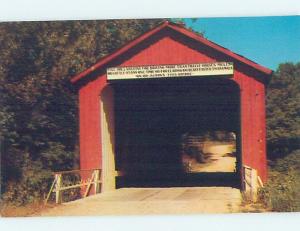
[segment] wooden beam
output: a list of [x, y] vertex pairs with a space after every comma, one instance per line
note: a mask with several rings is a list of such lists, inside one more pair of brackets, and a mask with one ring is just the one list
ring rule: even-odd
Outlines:
[[101, 186], [102, 182], [101, 177], [101, 169], [87, 169], [82, 171], [91, 171], [92, 174], [90, 179], [87, 180], [89, 181], [85, 181], [72, 185], [63, 186], [62, 178], [63, 174], [67, 174], [79, 172], [82, 170], [76, 170], [66, 171], [56, 172], [54, 175], [54, 181], [53, 181], [49, 191], [45, 200], [45, 204], [47, 204], [48, 200], [50, 199], [51, 193], [55, 193], [55, 200], [57, 204], [59, 204], [63, 202], [63, 196], [62, 192], [65, 190], [76, 188], [84, 186], [87, 186], [84, 196], [85, 197], [88, 195], [91, 185], [94, 185], [95, 189], [95, 193], [99, 193], [101, 190]]
[[55, 175], [56, 181], [55, 187], [56, 197], [56, 203], [58, 204], [62, 203], [62, 195], [61, 191], [62, 181], [62, 174], [57, 174]]
[[53, 192], [54, 185], [56, 184], [56, 178], [55, 178], [52, 184], [47, 196], [45, 202], [46, 205], [48, 201], [52, 192]]
[[87, 197], [88, 194], [93, 181], [93, 180], [95, 176], [93, 175], [95, 175], [93, 171], [92, 177], [91, 177], [87, 186], [87, 188], [85, 192], [84, 197]]
[[99, 193], [100, 191], [100, 184], [98, 183], [100, 178], [100, 171], [98, 170], [94, 170], [94, 176], [95, 174], [94, 180], [94, 184], [95, 194]]
[[253, 201], [256, 202], [257, 200], [257, 181], [258, 183], [257, 171], [256, 169], [252, 169], [251, 172], [251, 196]]

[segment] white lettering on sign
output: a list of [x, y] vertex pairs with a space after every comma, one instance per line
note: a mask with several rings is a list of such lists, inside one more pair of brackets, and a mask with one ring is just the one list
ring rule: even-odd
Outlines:
[[229, 62], [215, 62], [213, 63], [209, 63], [187, 64], [165, 65], [141, 66], [112, 67], [107, 69], [107, 80], [133, 79], [156, 78], [181, 77], [211, 76], [228, 75], [233, 75], [234, 68], [233, 67], [233, 63]]

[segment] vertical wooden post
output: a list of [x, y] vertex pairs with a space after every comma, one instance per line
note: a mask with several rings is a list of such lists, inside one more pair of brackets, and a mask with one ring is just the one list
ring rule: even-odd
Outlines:
[[100, 191], [100, 182], [99, 184], [100, 176], [100, 170], [96, 169], [98, 170], [94, 170], [94, 177], [95, 175], [94, 180], [94, 186], [95, 194], [99, 193]]
[[62, 194], [60, 189], [62, 185], [62, 175], [60, 174], [55, 174], [56, 183], [55, 187], [56, 197], [56, 203], [58, 204], [62, 203]]
[[256, 202], [257, 200], [257, 180], [258, 182], [257, 177], [257, 171], [256, 169], [252, 169], [251, 172], [251, 195], [253, 202]]
[[101, 185], [101, 191], [104, 192], [114, 190], [116, 189], [116, 180], [115, 157], [115, 131], [114, 124], [115, 126], [114, 113], [114, 92], [112, 87], [108, 85], [101, 93], [100, 101], [101, 109], [101, 126], [102, 142], [101, 140], [102, 148], [102, 156]]
[[251, 196], [251, 169], [249, 167], [245, 166], [243, 166], [243, 188], [247, 198], [250, 198]]

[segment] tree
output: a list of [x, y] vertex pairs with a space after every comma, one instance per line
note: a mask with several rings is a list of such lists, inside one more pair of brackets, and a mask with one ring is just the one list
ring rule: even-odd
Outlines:
[[285, 155], [300, 147], [300, 71], [300, 63], [295, 64], [289, 63], [283, 63], [285, 64], [280, 64], [278, 69], [274, 74], [267, 90], [267, 126], [268, 136], [269, 158], [275, 158]]
[[21, 203], [25, 203], [41, 196], [48, 188], [51, 171], [60, 170], [65, 170], [78, 167], [77, 138], [77, 94], [70, 84], [70, 78], [94, 63], [100, 58], [116, 49], [122, 45], [160, 22], [162, 20], [106, 20], [98, 21], [13, 22], [0, 24], [0, 89], [1, 93], [0, 104], [1, 134], [0, 138], [1, 144], [1, 192], [5, 199]]

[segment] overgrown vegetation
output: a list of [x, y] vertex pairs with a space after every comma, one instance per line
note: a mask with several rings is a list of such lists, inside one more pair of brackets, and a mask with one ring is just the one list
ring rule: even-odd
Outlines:
[[[1, 198], [19, 205], [43, 198], [49, 188], [51, 179], [50, 171], [78, 168], [77, 99], [77, 94], [69, 82], [70, 78], [94, 63], [99, 59], [160, 22], [161, 20], [108, 20], [104, 21], [88, 21], [0, 23], [0, 104], [1, 182]], [[267, 101], [268, 157], [271, 161], [269, 182], [261, 195], [262, 200], [276, 211], [299, 211], [299, 202], [297, 192], [300, 180], [299, 171], [299, 151], [300, 139], [300, 64], [285, 63], [279, 66], [273, 77], [268, 89]]]
[[300, 148], [300, 97], [300, 63], [295, 64], [291, 63], [283, 63], [285, 64], [280, 64], [277, 70], [274, 74], [267, 90], [267, 110], [268, 154], [268, 158], [272, 159], [281, 158], [295, 150]]
[[260, 192], [260, 198], [263, 203], [274, 211], [283, 212], [291, 212], [300, 211], [300, 150], [296, 150], [282, 159], [278, 159], [270, 164], [269, 173], [269, 177], [268, 182], [265, 186]]
[[260, 193], [260, 198], [263, 203], [274, 211], [300, 211], [300, 136], [300, 63], [294, 64], [290, 63], [280, 64], [278, 69], [275, 73], [268, 87], [267, 104], [268, 157], [269, 161], [269, 176], [267, 185]]
[[49, 189], [52, 178], [50, 171], [74, 169], [78, 168], [78, 161], [77, 94], [70, 83], [70, 78], [94, 63], [99, 59], [160, 22], [162, 20], [108, 20], [104, 21], [13, 22], [0, 24], [0, 51], [1, 55], [0, 62], [0, 123], [1, 133], [0, 137], [1, 149], [1, 198], [7, 202], [11, 202], [19, 205], [43, 198]]

